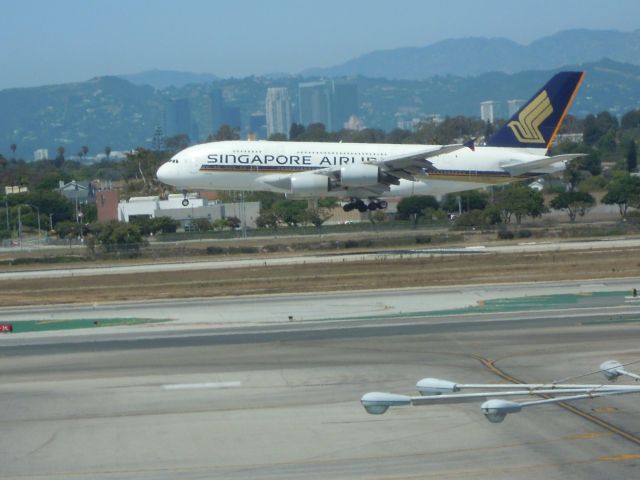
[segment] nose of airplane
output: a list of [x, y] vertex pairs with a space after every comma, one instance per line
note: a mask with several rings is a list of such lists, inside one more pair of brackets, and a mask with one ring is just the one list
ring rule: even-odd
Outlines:
[[162, 165], [158, 168], [156, 175], [157, 179], [163, 183], [170, 184], [173, 176], [172, 174], [173, 166], [171, 162], [167, 162]]

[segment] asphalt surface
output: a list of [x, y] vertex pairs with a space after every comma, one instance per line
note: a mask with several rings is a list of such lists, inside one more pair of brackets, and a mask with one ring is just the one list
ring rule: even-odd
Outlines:
[[[511, 375], [530, 382], [542, 382], [594, 371], [603, 360], [616, 359], [624, 363], [639, 361], [640, 306], [624, 302], [623, 296], [585, 297], [585, 303], [549, 310], [504, 311], [479, 315], [470, 314], [419, 316], [426, 302], [435, 309], [456, 303], [447, 296], [461, 297], [454, 288], [425, 291], [376, 292], [381, 303], [398, 296], [406, 314], [368, 314], [375, 292], [361, 296], [312, 296], [254, 299], [253, 310], [278, 311], [285, 304], [302, 304], [312, 310], [325, 303], [327, 309], [306, 321], [253, 322], [250, 316], [236, 322], [197, 322], [176, 318], [179, 328], [150, 331], [133, 328], [97, 335], [93, 332], [62, 336], [49, 334], [2, 337], [0, 344], [0, 453], [0, 478], [90, 479], [250, 479], [541, 478], [558, 479], [633, 478], [640, 458], [639, 445], [579, 415], [555, 406], [532, 407], [498, 425], [486, 422], [477, 404], [399, 409], [378, 417], [366, 414], [358, 402], [363, 393], [376, 390], [413, 394], [416, 380], [430, 376], [468, 383], [504, 382], [482, 360], [488, 360]], [[581, 402], [581, 408], [634, 436], [640, 433], [637, 398], [629, 396]], [[544, 291], [625, 291], [634, 281], [615, 281], [596, 284], [555, 284], [475, 288], [473, 296], [500, 298]], [[344, 297], [354, 315], [330, 321]], [[237, 304], [231, 300], [215, 304], [216, 310], [236, 309]], [[207, 310], [213, 306], [202, 299], [192, 309]], [[599, 374], [575, 381], [600, 382]], [[187, 303], [176, 307], [188, 312]]]

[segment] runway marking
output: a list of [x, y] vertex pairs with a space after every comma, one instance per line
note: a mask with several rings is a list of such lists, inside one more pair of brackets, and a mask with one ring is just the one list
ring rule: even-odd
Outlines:
[[[557, 405], [611, 432], [637, 445], [640, 445], [640, 437], [632, 433], [626, 431], [594, 415], [580, 409], [566, 402], [558, 402]], [[487, 359], [478, 355], [471, 355], [489, 370], [500, 377], [512, 383], [517, 384], [528, 383], [507, 373], [495, 365], [495, 361]], [[547, 398], [553, 398], [549, 395], [541, 395], [538, 397]]]
[[601, 457], [597, 460], [606, 461], [614, 461], [635, 460], [640, 459], [640, 454], [621, 454], [623, 455], [609, 456]]
[[161, 387], [166, 390], [194, 389], [213, 389], [217, 388], [219, 389], [239, 387], [241, 386], [241, 381], [230, 381], [228, 382], [208, 382], [202, 383], [180, 384], [166, 384]]

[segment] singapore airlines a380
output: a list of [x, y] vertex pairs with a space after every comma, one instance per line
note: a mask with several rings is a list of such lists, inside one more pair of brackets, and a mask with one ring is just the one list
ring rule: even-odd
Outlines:
[[[414, 145], [261, 141], [223, 141], [195, 145], [179, 152], [159, 168], [157, 175], [159, 180], [184, 191], [194, 189], [213, 190], [264, 191], [283, 193], [289, 198], [337, 197], [345, 201], [344, 211], [356, 209], [362, 212], [386, 208], [385, 197], [420, 195], [441, 195], [508, 183], [525, 178], [534, 177], [563, 170], [566, 163], [583, 154], [548, 155], [549, 149], [584, 77], [584, 72], [561, 72], [552, 77], [511, 119], [482, 145], [476, 146], [471, 142], [447, 145]], [[183, 204], [188, 205], [186, 195]]]

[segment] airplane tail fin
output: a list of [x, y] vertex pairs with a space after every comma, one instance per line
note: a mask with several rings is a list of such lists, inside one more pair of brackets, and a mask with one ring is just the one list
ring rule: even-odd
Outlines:
[[539, 148], [549, 149], [560, 126], [579, 88], [584, 76], [584, 72], [560, 72], [553, 77], [526, 103], [509, 120], [504, 126], [488, 139], [487, 146], [502, 147]]

